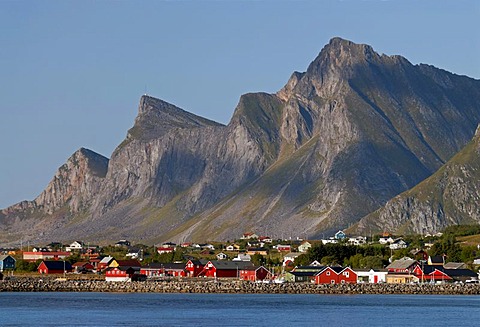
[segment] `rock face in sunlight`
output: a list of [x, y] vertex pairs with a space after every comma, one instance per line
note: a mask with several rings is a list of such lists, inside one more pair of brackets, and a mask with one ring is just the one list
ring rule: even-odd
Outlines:
[[450, 225], [467, 224], [480, 224], [480, 126], [474, 137], [467, 145], [442, 167], [430, 177], [411, 189], [399, 195], [387, 202], [385, 206], [363, 218], [355, 227], [356, 231], [362, 232], [390, 230], [399, 232], [424, 234], [439, 231]]
[[[109, 160], [84, 149], [80, 150], [61, 167], [52, 181], [38, 198], [31, 202], [26, 201], [3, 210], [0, 216], [1, 226], [12, 238], [21, 235], [35, 241], [83, 239], [107, 241], [127, 237], [144, 242], [163, 240], [223, 240], [237, 237], [246, 231], [254, 230], [273, 236], [312, 237], [350, 226], [366, 216], [357, 227], [364, 231], [386, 226], [394, 230], [403, 228], [408, 205], [404, 201], [388, 211], [370, 215], [397, 195], [413, 187], [434, 173], [470, 141], [480, 120], [480, 81], [425, 65], [413, 65], [403, 57], [380, 55], [369, 46], [334, 37], [321, 51], [304, 73], [295, 72], [284, 87], [275, 94], [255, 93], [242, 95], [230, 123], [225, 126], [194, 115], [161, 100], [146, 96], [141, 97], [136, 122]], [[432, 231], [460, 220], [431, 213], [422, 218]], [[438, 212], [438, 208], [423, 201], [416, 211]], [[453, 187], [450, 196], [463, 193], [461, 187]], [[460, 178], [471, 179], [471, 173]]]

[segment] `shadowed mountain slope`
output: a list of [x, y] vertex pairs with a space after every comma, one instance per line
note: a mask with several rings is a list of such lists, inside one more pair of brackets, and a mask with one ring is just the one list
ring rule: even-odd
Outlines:
[[[90, 188], [71, 187], [84, 195], [80, 212], [75, 202], [63, 201], [53, 205], [46, 195], [33, 205], [28, 201], [3, 210], [0, 216], [1, 228], [12, 233], [20, 233], [21, 221], [53, 220], [58, 228], [43, 231], [35, 240], [70, 239], [113, 240], [126, 237], [147, 242], [162, 240], [211, 240], [232, 239], [251, 229], [275, 237], [288, 236], [313, 237], [349, 226], [380, 207], [393, 197], [411, 188], [435, 172], [470, 140], [480, 119], [480, 82], [464, 76], [459, 76], [428, 65], [413, 65], [402, 57], [377, 54], [370, 46], [333, 38], [303, 73], [295, 72], [282, 90], [274, 94], [252, 93], [241, 96], [230, 123], [225, 126], [194, 115], [163, 101], [147, 96], [141, 98], [137, 117], [125, 140], [119, 145], [110, 158], [106, 172], [98, 180], [87, 182]], [[67, 185], [54, 190], [66, 194]], [[28, 234], [33, 235], [39, 230], [35, 226]], [[49, 187], [43, 193], [54, 194]]]
[[370, 233], [371, 232], [387, 231], [399, 233], [415, 233], [422, 234], [439, 232], [449, 225], [468, 224], [480, 224], [480, 126], [473, 139], [457, 154], [429, 178], [407, 191], [388, 201], [385, 206], [360, 220], [353, 230]]

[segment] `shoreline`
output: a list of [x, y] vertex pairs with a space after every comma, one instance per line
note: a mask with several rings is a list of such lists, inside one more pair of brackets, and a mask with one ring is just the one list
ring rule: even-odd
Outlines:
[[307, 283], [295, 283], [273, 284], [258, 283], [235, 280], [198, 280], [192, 281], [175, 279], [160, 281], [128, 282], [110, 282], [95, 280], [70, 280], [64, 281], [47, 278], [42, 279], [36, 278], [19, 278], [14, 280], [0, 281], [0, 293], [5, 292], [95, 292], [140, 293], [220, 293], [261, 294], [345, 294], [402, 294], [435, 295], [480, 295], [480, 284], [474, 284], [342, 284], [333, 285], [327, 284], [318, 285]]

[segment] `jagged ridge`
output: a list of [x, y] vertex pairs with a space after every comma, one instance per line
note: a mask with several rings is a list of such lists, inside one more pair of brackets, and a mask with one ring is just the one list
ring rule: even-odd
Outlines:
[[[88, 198], [81, 198], [82, 205], [71, 205], [70, 194], [78, 194], [64, 185], [56, 187], [63, 193], [47, 214], [59, 227], [44, 234], [43, 238], [85, 238], [128, 237], [146, 241], [164, 239], [223, 239], [235, 237], [246, 230], [258, 228], [274, 236], [296, 233], [306, 237], [345, 227], [378, 208], [394, 196], [412, 187], [435, 171], [469, 141], [480, 119], [480, 81], [456, 75], [425, 65], [414, 66], [403, 57], [379, 55], [369, 46], [335, 38], [326, 45], [304, 73], [295, 72], [285, 87], [276, 94], [254, 93], [242, 96], [230, 123], [225, 126], [191, 114], [161, 100], [146, 96], [141, 98], [138, 115], [126, 138], [112, 154], [106, 175], [88, 184], [93, 191]], [[32, 218], [21, 207], [18, 211], [7, 210], [4, 219], [12, 222], [22, 215]], [[79, 208], [85, 208], [83, 219], [78, 218]], [[71, 173], [66, 180], [76, 180]]]

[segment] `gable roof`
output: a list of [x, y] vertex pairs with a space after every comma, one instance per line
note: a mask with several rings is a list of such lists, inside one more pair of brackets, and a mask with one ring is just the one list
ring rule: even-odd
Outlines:
[[140, 267], [124, 266], [120, 266], [116, 267], [110, 267], [105, 270], [108, 271], [115, 270], [126, 271], [131, 271], [135, 272], [136, 271], [140, 271]]
[[240, 270], [247, 271], [255, 271], [260, 269], [264, 269], [268, 271], [268, 269], [263, 266], [245, 266], [247, 267], [240, 268]]
[[150, 263], [146, 265], [141, 268], [152, 269], [163, 269], [161, 268], [168, 270], [184, 270], [186, 266], [186, 264], [182, 263]]
[[81, 267], [91, 263], [88, 262], [77, 262], [73, 264], [72, 267]]
[[132, 260], [118, 260], [116, 261], [119, 266], [136, 267], [141, 267], [141, 265], [139, 261], [135, 259], [130, 259]]
[[319, 273], [319, 271], [289, 271], [291, 272], [286, 272], [288, 273], [298, 277], [312, 277]]
[[189, 261], [195, 265], [202, 265], [202, 266], [206, 265], [209, 261], [205, 259], [190, 259]]
[[106, 256], [108, 257], [103, 257], [105, 258], [101, 259], [100, 263], [104, 264], [108, 264], [113, 260], [115, 259], [111, 256]]
[[441, 272], [451, 277], [477, 277], [477, 274], [473, 271], [469, 269], [447, 269], [443, 267], [435, 265], [425, 265], [424, 264], [423, 269], [424, 274], [428, 274], [427, 275], [432, 273], [436, 270]]
[[0, 255], [0, 261], [3, 261], [8, 257], [12, 258], [15, 262], [16, 261], [15, 258], [14, 258], [10, 255]]
[[43, 264], [50, 270], [72, 270], [72, 265], [67, 261], [42, 261]]
[[386, 267], [386, 269], [406, 269], [410, 267], [417, 262], [416, 261], [416, 260], [406, 257], [403, 257], [403, 258], [393, 261], [391, 264]]
[[444, 263], [444, 268], [447, 269], [464, 269], [466, 268], [466, 264], [464, 263], [454, 262], [450, 262], [445, 264]]
[[242, 269], [246, 267], [253, 266], [253, 263], [249, 261], [228, 261], [220, 260], [222, 261], [216, 260], [211, 260], [210, 263], [217, 269], [227, 270], [231, 270]]
[[324, 266], [297, 266], [292, 270], [295, 271], [317, 271], [317, 272], [324, 269], [326, 267]]
[[440, 255], [436, 256], [431, 256], [429, 257], [429, 261], [432, 263], [439, 264], [443, 264], [444, 262], [444, 257]]

